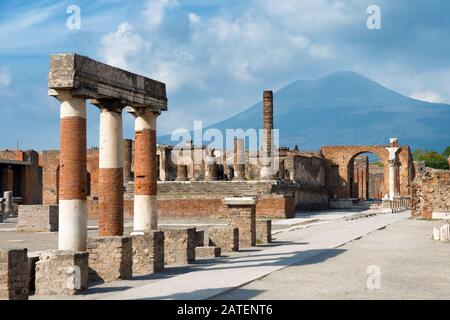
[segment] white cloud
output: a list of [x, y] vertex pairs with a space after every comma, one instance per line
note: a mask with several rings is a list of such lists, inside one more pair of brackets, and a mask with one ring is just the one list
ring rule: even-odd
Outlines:
[[11, 75], [8, 67], [2, 67], [0, 70], [0, 87], [7, 87], [10, 85], [11, 81]]
[[148, 24], [151, 29], [154, 29], [160, 26], [163, 22], [167, 9], [172, 8], [178, 6], [178, 0], [149, 0], [144, 11], [145, 16]]
[[106, 63], [124, 69], [132, 69], [132, 65], [129, 60], [136, 54], [142, 50], [145, 45], [144, 41], [140, 35], [135, 32], [133, 27], [128, 23], [126, 22], [119, 25], [116, 31], [108, 34], [101, 39], [101, 46], [99, 50], [100, 54], [104, 59]]
[[201, 21], [201, 17], [198, 15], [194, 13], [189, 13], [188, 17], [190, 22], [192, 25], [195, 24], [199, 23]]
[[417, 91], [412, 93], [411, 93], [410, 97], [415, 99], [433, 103], [438, 103], [443, 101], [442, 97], [435, 93], [436, 92], [428, 91]]

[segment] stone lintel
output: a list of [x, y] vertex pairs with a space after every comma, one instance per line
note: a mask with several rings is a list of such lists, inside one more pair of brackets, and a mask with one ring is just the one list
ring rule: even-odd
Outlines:
[[256, 199], [252, 197], [234, 197], [232, 198], [225, 198], [223, 201], [224, 204], [230, 206], [251, 206], [256, 204]]
[[87, 99], [119, 99], [124, 105], [140, 107], [149, 107], [154, 108], [160, 111], [167, 111], [167, 102], [166, 87], [164, 83], [123, 70], [74, 53], [52, 54], [48, 83], [49, 91], [49, 95], [53, 96], [58, 95], [58, 90], [69, 90], [72, 96]]

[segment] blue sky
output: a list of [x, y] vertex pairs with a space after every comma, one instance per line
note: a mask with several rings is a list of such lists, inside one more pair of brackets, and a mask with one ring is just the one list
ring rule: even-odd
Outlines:
[[[450, 35], [450, 0], [345, 0], [340, 1], [322, 0], [251, 0], [247, 1], [215, 0], [141, 0], [135, 1], [107, 0], [87, 1], [14, 0], [0, 2], [0, 107], [1, 121], [0, 148], [15, 148], [17, 141], [22, 149], [32, 148], [39, 150], [57, 148], [59, 144], [59, 119], [58, 102], [47, 96], [47, 76], [50, 54], [56, 52], [77, 52], [110, 64], [166, 82], [169, 96], [169, 111], [160, 117], [159, 133], [168, 133], [177, 128], [192, 128], [194, 120], [202, 120], [208, 125], [240, 112], [258, 101], [264, 89], [276, 90], [296, 80], [317, 78], [336, 71], [347, 70], [356, 71], [404, 95], [434, 102], [450, 103], [450, 43], [448, 39]], [[99, 111], [89, 105], [88, 122], [88, 145], [97, 145]], [[369, 30], [366, 25], [368, 5], [378, 5], [381, 10], [381, 30]], [[69, 30], [65, 24], [70, 15], [66, 11], [70, 5], [77, 5], [81, 10], [81, 30]], [[129, 138], [133, 137], [133, 119], [127, 115], [124, 119], [124, 136]]]

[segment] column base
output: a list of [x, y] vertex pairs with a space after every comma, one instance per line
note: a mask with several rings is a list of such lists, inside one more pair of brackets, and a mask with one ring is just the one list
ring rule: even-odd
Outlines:
[[144, 275], [164, 271], [164, 233], [161, 231], [152, 231], [150, 232], [141, 234], [133, 233], [131, 239], [132, 237], [133, 265], [133, 275]]
[[132, 242], [130, 237], [114, 236], [116, 237], [109, 237], [89, 238], [87, 242], [87, 251], [89, 254], [89, 282], [110, 282], [118, 280], [127, 280], [132, 278], [132, 265], [133, 261], [132, 252]]
[[164, 257], [166, 265], [183, 265], [193, 263], [195, 260], [196, 234], [196, 228], [188, 228], [186, 229], [172, 230], [168, 229], [164, 230]]
[[62, 251], [50, 251], [44, 253], [39, 256], [39, 260], [35, 265], [35, 281], [36, 295], [51, 296], [57, 296], [78, 295], [83, 293], [87, 290], [88, 270], [88, 254], [84, 252]]

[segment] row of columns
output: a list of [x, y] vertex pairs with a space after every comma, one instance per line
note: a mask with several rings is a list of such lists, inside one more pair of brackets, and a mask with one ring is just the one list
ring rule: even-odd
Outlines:
[[[58, 91], [55, 96], [61, 103], [60, 156], [60, 185], [59, 250], [65, 250], [86, 251], [87, 227], [87, 163], [86, 114], [86, 102], [84, 98], [73, 97], [69, 91]], [[115, 101], [108, 100], [104, 101], [91, 100], [92, 104], [96, 105], [100, 110], [99, 171], [99, 236], [122, 236], [123, 231], [124, 155], [122, 119], [122, 111], [125, 106]], [[159, 113], [150, 111], [145, 107], [132, 109], [135, 117], [135, 190], [134, 213], [134, 231], [142, 232], [157, 229], [157, 207], [156, 203], [157, 185], [156, 142], [156, 124]]]

